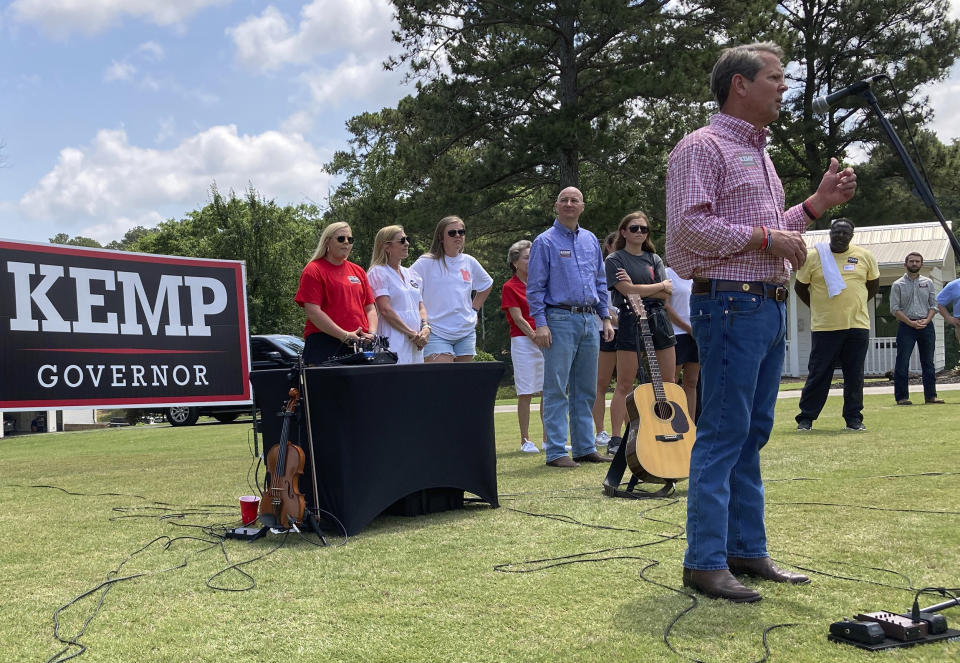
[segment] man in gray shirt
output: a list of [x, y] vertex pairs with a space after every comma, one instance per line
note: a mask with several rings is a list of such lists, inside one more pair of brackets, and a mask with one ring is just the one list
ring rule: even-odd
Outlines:
[[919, 348], [925, 403], [944, 403], [937, 395], [935, 372], [933, 359], [936, 343], [935, 330], [931, 322], [938, 309], [932, 280], [919, 274], [924, 262], [922, 255], [912, 251], [905, 258], [906, 273], [892, 284], [890, 298], [890, 312], [898, 319], [897, 350], [894, 374], [894, 395], [898, 405], [911, 405], [909, 398], [909, 361], [915, 345]]

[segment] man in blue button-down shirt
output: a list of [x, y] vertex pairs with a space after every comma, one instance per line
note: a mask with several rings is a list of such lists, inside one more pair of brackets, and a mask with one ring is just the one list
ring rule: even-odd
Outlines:
[[[607, 287], [600, 245], [595, 235], [577, 224], [584, 207], [583, 194], [573, 186], [561, 190], [555, 205], [557, 218], [551, 227], [536, 238], [531, 247], [526, 291], [531, 315], [536, 323], [534, 342], [543, 350], [545, 361], [542, 406], [544, 427], [546, 464], [553, 467], [576, 467], [579, 462], [610, 462], [608, 458], [597, 453], [593, 433], [592, 407], [595, 399], [599, 340], [596, 324], [597, 314], [602, 318], [604, 339], [612, 340], [614, 332], [608, 313]], [[568, 416], [573, 460], [565, 451], [568, 430]]]

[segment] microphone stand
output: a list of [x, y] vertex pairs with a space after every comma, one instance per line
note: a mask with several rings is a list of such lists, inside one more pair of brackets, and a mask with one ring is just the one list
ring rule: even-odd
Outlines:
[[938, 612], [947, 608], [955, 606], [960, 606], [960, 598], [953, 598], [953, 599], [924, 608], [920, 609], [922, 613], [931, 613]]
[[910, 178], [913, 182], [916, 191], [923, 202], [934, 214], [947, 235], [956, 259], [960, 263], [960, 242], [952, 231], [938, 206], [933, 194], [926, 182], [915, 167], [904, 146], [890, 123], [882, 113], [877, 100], [869, 86], [860, 93], [864, 98], [877, 118], [884, 133], [905, 167]]

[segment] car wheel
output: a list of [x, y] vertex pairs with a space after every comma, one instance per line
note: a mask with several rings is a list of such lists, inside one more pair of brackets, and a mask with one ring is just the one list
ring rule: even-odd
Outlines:
[[199, 409], [194, 407], [179, 406], [181, 407], [172, 407], [167, 409], [166, 414], [167, 419], [171, 426], [187, 426], [195, 424], [199, 416]]
[[223, 423], [229, 423], [234, 421], [239, 417], [239, 413], [221, 413], [219, 414], [214, 414], [213, 416], [218, 422]]

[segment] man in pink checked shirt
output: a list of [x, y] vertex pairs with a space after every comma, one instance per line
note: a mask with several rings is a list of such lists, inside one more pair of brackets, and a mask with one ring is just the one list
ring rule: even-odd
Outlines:
[[710, 86], [721, 110], [706, 126], [685, 137], [672, 151], [667, 171], [667, 261], [681, 278], [694, 278], [690, 303], [691, 324], [701, 359], [702, 409], [690, 465], [683, 584], [709, 596], [740, 602], [758, 601], [762, 595], [740, 583], [734, 575], [751, 575], [776, 582], [809, 583], [808, 577], [780, 569], [768, 557], [764, 521], [764, 497], [758, 452], [769, 439], [784, 355], [786, 287], [791, 265], [797, 270], [807, 256], [801, 233], [809, 222], [855, 195], [856, 177], [851, 167], [841, 170], [833, 158], [815, 194], [784, 212], [784, 190], [766, 150], [767, 125], [777, 120], [786, 89], [780, 46], [770, 43], [758, 43], [725, 49], [711, 72]]

